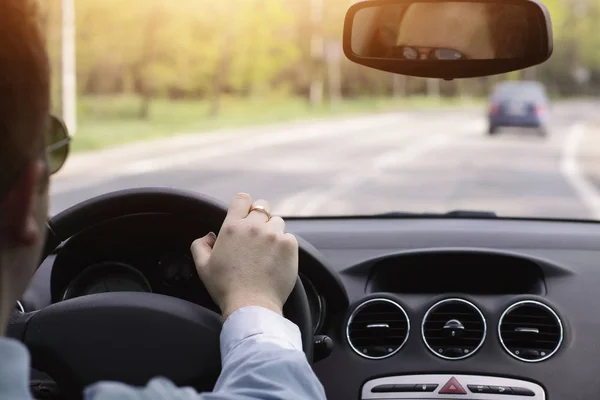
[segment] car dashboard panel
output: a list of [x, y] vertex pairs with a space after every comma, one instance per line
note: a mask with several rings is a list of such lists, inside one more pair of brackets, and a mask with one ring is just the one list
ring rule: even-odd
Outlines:
[[[313, 366], [331, 399], [539, 399], [582, 399], [598, 398], [597, 374], [600, 369], [600, 348], [596, 345], [600, 331], [600, 310], [592, 305], [600, 295], [600, 223], [507, 219], [415, 218], [323, 218], [288, 220], [288, 227], [315, 245], [339, 274], [352, 304], [345, 313], [332, 316], [331, 328], [325, 332], [336, 343], [333, 353]], [[443, 390], [453, 377], [462, 389], [455, 392]]]
[[118, 291], [125, 289], [170, 295], [203, 305], [213, 310], [218, 310], [197, 276], [189, 248], [194, 239], [208, 233], [205, 227], [196, 229], [183, 225], [176, 219], [160, 215], [146, 215], [126, 217], [93, 227], [71, 238], [59, 249], [54, 265], [51, 284], [53, 302], [64, 300], [81, 295], [103, 292]]
[[374, 261], [368, 261], [353, 267], [358, 271], [362, 269], [371, 272], [367, 280], [366, 293], [391, 292], [401, 294], [435, 294], [453, 292], [477, 295], [525, 294], [540, 295], [546, 294], [544, 269], [555, 271], [560, 274], [565, 272], [545, 262], [503, 252], [484, 251], [475, 249], [434, 249], [404, 252], [398, 255], [386, 256]]
[[[287, 229], [315, 247], [300, 257], [300, 270], [311, 306], [316, 341], [326, 337], [333, 345], [312, 364], [330, 399], [492, 399], [596, 399], [600, 390], [596, 375], [600, 369], [600, 308], [594, 306], [600, 295], [600, 224], [570, 221], [542, 221], [509, 219], [411, 218], [328, 218], [294, 219], [287, 220]], [[135, 215], [104, 223], [68, 240], [57, 252], [51, 278], [52, 301], [62, 301], [66, 297], [104, 290], [146, 290], [178, 297], [218, 310], [195, 274], [188, 247], [194, 239], [213, 229], [163, 215]], [[98, 281], [96, 271], [105, 268], [105, 275]]]
[[[58, 250], [53, 263], [51, 278], [51, 298], [53, 303], [81, 296], [107, 292], [132, 291], [155, 293], [180, 298], [197, 304], [216, 312], [220, 311], [197, 275], [190, 250], [191, 242], [211, 231], [218, 231], [217, 227], [208, 227], [191, 220], [184, 221], [175, 216], [164, 214], [139, 214], [114, 219], [92, 227], [66, 241]], [[300, 275], [308, 300], [312, 316], [314, 334], [318, 334], [326, 322], [326, 310], [337, 311], [346, 309], [348, 305], [347, 295], [337, 276], [325, 266], [318, 253], [309, 244], [305, 244], [299, 256], [301, 268]]]

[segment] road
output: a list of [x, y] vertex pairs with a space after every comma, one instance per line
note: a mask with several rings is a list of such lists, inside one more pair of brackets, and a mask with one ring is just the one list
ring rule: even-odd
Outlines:
[[577, 218], [600, 218], [600, 128], [597, 103], [578, 101], [554, 105], [550, 136], [546, 140], [520, 131], [507, 131], [496, 137], [487, 137], [483, 109], [405, 111], [314, 122], [304, 122], [199, 135], [186, 135], [156, 142], [148, 142], [97, 153], [74, 155], [53, 181], [51, 215], [83, 200], [113, 190], [145, 186], [169, 186], [195, 190], [225, 201], [240, 190], [271, 201], [274, 213], [286, 216], [369, 214], [396, 210], [440, 212], [457, 209], [492, 210], [502, 215]]

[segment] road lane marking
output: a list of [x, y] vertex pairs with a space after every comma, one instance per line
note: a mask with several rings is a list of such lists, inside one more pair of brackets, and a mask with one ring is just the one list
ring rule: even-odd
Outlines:
[[355, 187], [375, 177], [384, 169], [394, 165], [399, 165], [408, 164], [433, 149], [447, 144], [451, 140], [445, 135], [436, 135], [425, 140], [416, 145], [410, 146], [403, 150], [387, 152], [376, 158], [373, 163], [373, 167], [365, 174], [353, 173], [349, 173], [339, 178], [337, 183], [330, 188], [314, 196], [307, 202], [298, 205], [297, 214], [303, 216], [308, 216], [313, 215], [321, 210], [324, 206], [348, 192]]
[[336, 179], [337, 183], [330, 188], [312, 197], [309, 201], [303, 204], [298, 204], [295, 209], [291, 209], [288, 215], [309, 216], [321, 211], [325, 206], [353, 189], [369, 180], [377, 177], [380, 173], [386, 169], [410, 164], [424, 155], [434, 150], [449, 144], [459, 137], [478, 134], [482, 131], [483, 123], [481, 119], [462, 126], [452, 132], [448, 132], [430, 137], [420, 140], [405, 148], [384, 153], [374, 159], [369, 169], [364, 174], [357, 171], [347, 171]]
[[[243, 132], [229, 137], [228, 140], [218, 142], [205, 147], [190, 145], [182, 151], [175, 151], [172, 147], [166, 152], [152, 152], [158, 155], [119, 162], [115, 160], [110, 160], [91, 154], [89, 159], [96, 159], [86, 167], [73, 172], [74, 165], [67, 174], [55, 176], [51, 190], [51, 195], [59, 195], [75, 190], [109, 181], [115, 178], [131, 177], [159, 171], [163, 171], [177, 167], [186, 167], [198, 162], [275, 146], [305, 141], [336, 137], [388, 126], [406, 124], [416, 116], [402, 113], [395, 113], [335, 121], [297, 125], [277, 132], [261, 134], [257, 136], [244, 137]], [[85, 164], [85, 156], [81, 155], [78, 160], [78, 164]], [[190, 135], [189, 140], [194, 144], [194, 137]], [[160, 148], [161, 143], [157, 141], [154, 145]], [[115, 149], [115, 153], [120, 154], [122, 149]], [[165, 139], [165, 143], [172, 143], [170, 139]], [[135, 158], [145, 155], [136, 153]], [[176, 139], [184, 144], [181, 137]]]
[[377, 127], [389, 125], [393, 123], [407, 123], [407, 115], [397, 114], [384, 116], [374, 120], [370, 119], [358, 121], [341, 121], [335, 126], [331, 127], [332, 123], [294, 127], [280, 132], [263, 134], [259, 136], [245, 139], [243, 135], [231, 138], [232, 140], [221, 143], [217, 146], [210, 147], [195, 148], [183, 153], [174, 154], [137, 161], [125, 166], [123, 173], [130, 175], [134, 175], [161, 170], [175, 166], [184, 166], [197, 161], [220, 157], [234, 154], [248, 152], [261, 148], [265, 148], [299, 142], [313, 140], [333, 138], [339, 136], [343, 136], [372, 128], [373, 124]]
[[584, 125], [579, 123], [571, 127], [567, 135], [563, 149], [560, 168], [562, 173], [571, 185], [581, 201], [589, 210], [593, 219], [600, 219], [600, 191], [588, 180], [580, 169], [578, 161], [578, 151], [582, 140], [586, 132]]

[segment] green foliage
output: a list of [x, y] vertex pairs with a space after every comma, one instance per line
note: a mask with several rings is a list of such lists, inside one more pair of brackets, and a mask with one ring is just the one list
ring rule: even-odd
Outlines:
[[[219, 98], [222, 93], [244, 97], [264, 96], [275, 92], [307, 97], [311, 83], [325, 71], [325, 60], [315, 58], [311, 51], [311, 37], [316, 34], [326, 42], [340, 45], [344, 15], [352, 0], [170, 0], [75, 0], [77, 20], [76, 32], [78, 89], [81, 95], [130, 94], [149, 100], [156, 98], [188, 98], [213, 99], [212, 114], [219, 111]], [[536, 77], [546, 82], [555, 93], [574, 93], [585, 88], [577, 86], [573, 76], [574, 69], [584, 67], [591, 72], [592, 81], [584, 86], [589, 90], [600, 87], [600, 82], [594, 80], [600, 76], [600, 0], [545, 0], [553, 21], [555, 48], [553, 57], [546, 64], [536, 68]], [[341, 93], [344, 97], [392, 95], [399, 92], [390, 75], [350, 63], [343, 56], [338, 65], [341, 81]], [[59, 88], [60, 44], [60, 0], [39, 0], [55, 75], [55, 87]], [[483, 96], [496, 78], [464, 80], [460, 84], [444, 83], [440, 86], [442, 96]], [[423, 79], [411, 78], [403, 81], [402, 94], [412, 95], [426, 93], [426, 86]], [[311, 8], [320, 3], [323, 7], [321, 15], [316, 21], [311, 18]], [[521, 74], [509, 74], [505, 78], [518, 80]], [[324, 76], [326, 95], [328, 78], [326, 72]], [[59, 98], [59, 92], [55, 89], [54, 98]]]
[[446, 99], [439, 101], [422, 96], [413, 96], [408, 99], [395, 99], [387, 97], [373, 97], [345, 100], [333, 107], [326, 105], [310, 108], [303, 98], [287, 96], [283, 97], [271, 96], [267, 97], [243, 98], [236, 96], [223, 96], [223, 113], [215, 118], [199, 118], [199, 115], [207, 115], [210, 105], [206, 100], [199, 99], [174, 101], [160, 98], [155, 99], [152, 113], [147, 120], [138, 120], [137, 115], [138, 102], [134, 96], [88, 96], [81, 98], [78, 104], [79, 129], [72, 143], [73, 152], [101, 149], [132, 142], [162, 138], [189, 133], [197, 134], [201, 132], [271, 123], [282, 123], [302, 119], [317, 119], [337, 115], [393, 111], [399, 109], [420, 109], [426, 107], [483, 107], [479, 101], [467, 102], [456, 99]]

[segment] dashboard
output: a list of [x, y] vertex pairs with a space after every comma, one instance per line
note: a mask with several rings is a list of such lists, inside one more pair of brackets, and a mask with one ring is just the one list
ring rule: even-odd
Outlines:
[[[115, 292], [132, 292], [159, 293], [181, 298], [185, 297], [217, 313], [219, 310], [203, 287], [197, 276], [192, 258], [189, 254], [183, 251], [179, 253], [169, 254], [161, 258], [157, 263], [155, 268], [134, 267], [133, 265], [117, 261], [102, 261], [86, 267], [71, 280], [64, 289], [58, 292], [57, 296], [63, 301], [86, 295]], [[300, 278], [306, 291], [313, 324], [313, 333], [317, 334], [321, 328], [325, 315], [326, 300], [316, 289], [314, 284], [304, 274], [300, 274]]]
[[[600, 362], [600, 308], [594, 306], [600, 295], [600, 223], [506, 219], [419, 218], [357, 218], [287, 219], [288, 229], [312, 245], [314, 251], [300, 255], [300, 273], [309, 299], [316, 343], [314, 369], [330, 399], [510, 399], [589, 399], [598, 397]], [[166, 215], [133, 215], [98, 225], [73, 237], [44, 262], [22, 302], [30, 309], [44, 306], [40, 291], [47, 290], [49, 303], [93, 293], [121, 290], [155, 292], [184, 299], [211, 309], [218, 310], [195, 273], [188, 247], [193, 240], [211, 230]], [[44, 289], [40, 281], [49, 277], [50, 285]]]
[[[204, 226], [195, 226], [165, 214], [144, 214], [119, 218], [97, 226], [71, 238], [60, 248], [52, 259], [53, 265], [50, 281], [50, 295], [52, 303], [92, 294], [121, 291], [155, 293], [177, 297], [197, 304], [216, 312], [220, 312], [197, 275], [189, 247], [194, 239], [204, 235], [212, 229]], [[316, 269], [321, 270], [321, 263], [309, 254], [300, 254], [300, 262], [305, 266], [299, 275], [305, 289], [310, 307], [314, 334], [318, 333], [323, 327], [328, 306], [343, 310], [348, 300], [335, 291], [329, 292], [325, 287], [333, 285], [343, 290], [333, 274], [317, 273], [314, 281], [306, 275]]]

